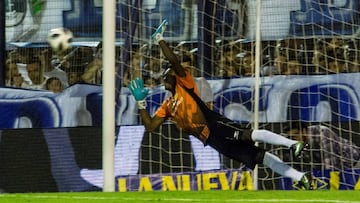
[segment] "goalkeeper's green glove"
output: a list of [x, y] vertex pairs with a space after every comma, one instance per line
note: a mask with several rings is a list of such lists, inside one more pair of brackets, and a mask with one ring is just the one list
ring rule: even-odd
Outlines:
[[132, 80], [128, 86], [129, 89], [132, 94], [137, 102], [139, 110], [140, 109], [146, 109], [146, 101], [145, 99], [148, 94], [149, 90], [149, 89], [144, 88], [143, 80], [139, 79], [141, 78], [137, 78], [134, 80]]
[[151, 36], [151, 38], [155, 43], [156, 44], [160, 43], [158, 42], [162, 40], [163, 40], [163, 34], [165, 30], [168, 23], [167, 20], [163, 20], [162, 22], [156, 30]]

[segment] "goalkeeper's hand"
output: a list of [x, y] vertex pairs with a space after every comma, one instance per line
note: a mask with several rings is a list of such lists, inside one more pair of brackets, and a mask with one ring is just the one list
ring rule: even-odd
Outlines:
[[146, 107], [146, 103], [145, 99], [148, 94], [149, 90], [149, 89], [144, 88], [143, 80], [139, 78], [134, 79], [136, 80], [132, 80], [128, 86], [128, 87], [130, 90], [130, 91], [134, 97], [138, 104], [138, 108], [141, 109], [145, 109]]
[[167, 20], [163, 20], [162, 22], [156, 30], [151, 36], [151, 38], [157, 45], [159, 42], [159, 41], [163, 40], [163, 34], [165, 30], [168, 23]]

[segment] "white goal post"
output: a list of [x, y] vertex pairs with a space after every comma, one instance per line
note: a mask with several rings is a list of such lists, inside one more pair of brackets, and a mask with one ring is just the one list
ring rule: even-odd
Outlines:
[[103, 2], [103, 61], [103, 109], [103, 122], [102, 127], [103, 131], [103, 154], [102, 158], [103, 162], [103, 175], [104, 179], [103, 190], [105, 192], [114, 192], [115, 188], [114, 161], [115, 130], [115, 61], [115, 16], [116, 7], [115, 0], [108, 0]]

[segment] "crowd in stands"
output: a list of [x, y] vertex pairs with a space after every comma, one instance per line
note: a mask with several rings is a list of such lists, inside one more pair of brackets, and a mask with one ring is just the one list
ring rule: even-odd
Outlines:
[[51, 49], [46, 47], [40, 48], [19, 48], [8, 51], [6, 63], [6, 86], [10, 87], [39, 90], [44, 90], [51, 91], [55, 93], [60, 93], [69, 86], [78, 83], [101, 84], [101, 77], [102, 62], [101, 57], [94, 57], [93, 50], [87, 47], [76, 48], [76, 50], [70, 50], [69, 53], [62, 55], [57, 55], [53, 54]]
[[[48, 47], [42, 48], [19, 48], [8, 51], [6, 65], [6, 86], [22, 88], [48, 90], [58, 93], [71, 85], [78, 83], [83, 83], [101, 85], [101, 75], [102, 69], [101, 48], [79, 47], [74, 48], [68, 53], [63, 56], [54, 55]], [[357, 39], [335, 36], [331, 38], [306, 38], [296, 39], [292, 38], [272, 41], [262, 41], [261, 46], [260, 62], [261, 66], [260, 71], [261, 76], [286, 75], [296, 75], [329, 74], [359, 72], [359, 43]], [[128, 82], [137, 77], [143, 78], [146, 86], [155, 87], [161, 83], [161, 74], [165, 67], [169, 65], [162, 55], [157, 46], [150, 46], [146, 44], [141, 46], [136, 45], [131, 48], [128, 60], [124, 61], [121, 47], [116, 50], [117, 66], [125, 65], [127, 71], [123, 73], [118, 73], [117, 77], [121, 77], [123, 86], [127, 86]], [[243, 40], [236, 41], [222, 41], [214, 46], [215, 52], [212, 76], [218, 78], [251, 77], [255, 75], [255, 43]], [[198, 66], [196, 42], [184, 42], [179, 43], [171, 42], [172, 47], [179, 56], [179, 60], [183, 62], [189, 62], [188, 67], [195, 77], [205, 76]]]

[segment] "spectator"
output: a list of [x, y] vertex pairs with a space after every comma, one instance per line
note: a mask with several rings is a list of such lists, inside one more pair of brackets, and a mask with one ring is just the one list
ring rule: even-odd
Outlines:
[[92, 84], [96, 84], [97, 83], [96, 79], [100, 72], [102, 68], [102, 60], [99, 56], [99, 58], [96, 58], [87, 65], [84, 72], [81, 76], [81, 80], [86, 83]]
[[[133, 50], [121, 50], [130, 52], [130, 57], [128, 62], [129, 63], [124, 65], [127, 67], [127, 71], [123, 73], [122, 82], [122, 84], [126, 87], [130, 80], [131, 80], [138, 77], [141, 77], [141, 69], [142, 53], [139, 51], [135, 49]], [[123, 61], [122, 63], [124, 63]]]
[[12, 77], [12, 81], [10, 85], [10, 86], [18, 88], [26, 88], [26, 84], [24, 80], [24, 79], [20, 73], [16, 73], [18, 74], [14, 74]]
[[143, 66], [142, 69], [142, 73], [145, 83], [146, 86], [149, 87], [154, 87], [158, 86], [161, 82], [161, 73], [162, 75], [161, 66], [161, 61], [159, 58], [152, 56], [147, 56], [149, 57], [144, 58], [142, 63], [140, 64]]
[[354, 39], [350, 39], [346, 44], [344, 48], [344, 55], [346, 66], [347, 72], [359, 72], [359, 47], [360, 49], [358, 42]]
[[132, 55], [131, 53], [130, 64], [130, 70], [129, 68], [130, 78], [131, 80], [136, 78], [141, 77], [141, 69], [142, 63], [141, 65], [143, 54], [140, 50], [133, 50]]
[[19, 73], [17, 68], [17, 64], [13, 61], [10, 59], [6, 61], [6, 86], [14, 86], [14, 77], [18, 77]]
[[347, 72], [346, 69], [346, 65], [344, 59], [337, 58], [333, 58], [330, 56], [328, 56], [329, 60], [328, 58], [328, 64], [327, 69], [329, 73], [338, 73]]
[[[241, 68], [240, 75], [245, 76], [253, 77], [255, 74], [255, 67], [256, 63], [255, 58], [255, 53], [246, 52], [244, 53], [239, 53], [237, 56], [237, 58], [241, 58], [240, 59]], [[260, 64], [261, 66], [260, 71], [260, 75], [263, 76], [270, 76], [278, 74], [278, 69], [276, 66], [270, 65], [266, 65]], [[278, 60], [281, 56], [276, 59]]]
[[221, 77], [226, 77], [228, 78], [240, 76], [240, 70], [241, 64], [237, 63], [238, 60], [236, 56], [237, 51], [235, 50], [238, 50], [231, 46], [229, 47], [225, 47], [224, 50], [223, 55], [222, 53], [219, 57], [218, 66], [218, 71], [217, 75]]
[[336, 73], [349, 72], [349, 59], [346, 58], [346, 48], [345, 41], [338, 37], [334, 37], [329, 40], [322, 39], [318, 39], [315, 44], [313, 53], [312, 62], [315, 67], [315, 73]]
[[326, 169], [336, 170], [343, 169], [352, 169], [356, 165], [357, 165], [360, 159], [360, 148], [350, 141], [342, 137], [341, 137], [329, 128], [325, 126], [321, 125], [314, 125], [310, 126], [306, 123], [302, 122], [293, 122], [287, 130], [287, 134], [293, 135], [295, 140], [302, 141], [309, 144], [309, 153], [304, 153], [304, 159], [315, 165], [315, 168], [320, 167]]
[[[44, 89], [45, 77], [44, 77], [41, 69], [41, 65], [39, 61], [33, 61], [26, 65], [26, 69], [28, 78], [29, 79], [26, 88], [33, 89]], [[25, 77], [24, 79], [26, 80]]]
[[43, 74], [47, 78], [44, 87], [44, 89], [47, 90], [57, 93], [59, 93], [69, 86], [68, 81], [67, 74], [62, 70], [58, 68], [55, 68], [51, 71]]
[[250, 77], [254, 76], [255, 72], [255, 57], [253, 53], [243, 53], [240, 55], [241, 67], [241, 73], [239, 73], [243, 76]]
[[274, 65], [277, 70], [278, 73], [281, 73], [285, 71], [286, 69], [286, 57], [282, 56], [283, 55], [279, 55], [275, 57], [274, 61]]
[[325, 53], [319, 50], [317, 50], [315, 49], [313, 53], [312, 61], [312, 65], [313, 63], [315, 69], [314, 72], [318, 74], [321, 73], [325, 72], [326, 63], [325, 58]]
[[301, 74], [301, 71], [302, 67], [300, 63], [296, 60], [289, 60], [286, 65], [286, 70], [281, 74], [288, 75], [297, 75]]
[[64, 86], [59, 78], [55, 77], [50, 77], [52, 78], [47, 79], [45, 85], [45, 89], [51, 91], [55, 93], [60, 93], [64, 90]]

